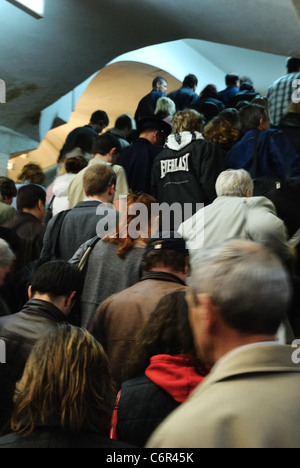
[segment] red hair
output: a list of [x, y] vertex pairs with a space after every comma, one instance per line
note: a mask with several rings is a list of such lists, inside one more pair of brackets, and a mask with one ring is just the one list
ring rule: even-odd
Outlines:
[[[113, 244], [118, 244], [120, 247], [118, 251], [118, 255], [120, 258], [124, 258], [127, 252], [133, 248], [135, 243], [140, 240], [146, 243], [150, 237], [151, 221], [151, 205], [158, 202], [151, 196], [147, 194], [138, 194], [130, 193], [127, 197], [127, 204], [125, 213], [121, 213], [121, 218], [116, 230], [113, 234], [109, 234], [102, 240], [109, 242]], [[135, 204], [142, 204], [146, 207], [148, 215], [148, 224], [149, 228], [147, 233], [143, 233], [148, 237], [140, 237], [139, 239], [135, 239], [130, 236], [130, 232], [129, 227], [132, 221], [137, 218], [138, 214], [129, 214], [130, 207]]]

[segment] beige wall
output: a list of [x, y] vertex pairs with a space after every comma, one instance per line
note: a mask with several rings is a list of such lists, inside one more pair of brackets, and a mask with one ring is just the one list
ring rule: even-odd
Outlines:
[[182, 85], [179, 81], [166, 72], [162, 70], [146, 64], [135, 62], [119, 62], [106, 67], [102, 70], [97, 75], [87, 88], [78, 103], [68, 123], [64, 125], [49, 131], [45, 138], [41, 143], [38, 149], [25, 155], [19, 156], [13, 159], [14, 169], [9, 171], [9, 177], [16, 181], [18, 175], [25, 164], [32, 162], [39, 164], [45, 171], [56, 165], [56, 161], [60, 150], [69, 132], [75, 128], [84, 125], [88, 123], [92, 113], [98, 109], [107, 111], [110, 121], [110, 128], [112, 128], [117, 117], [124, 113], [128, 113], [134, 116], [137, 105], [140, 99], [151, 91], [153, 79], [157, 76], [162, 76], [166, 78], [168, 82], [168, 93], [178, 88]]

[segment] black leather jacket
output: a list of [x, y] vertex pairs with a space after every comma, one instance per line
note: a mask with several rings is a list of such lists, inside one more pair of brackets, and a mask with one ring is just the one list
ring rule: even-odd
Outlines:
[[60, 310], [50, 303], [41, 300], [31, 299], [19, 313], [0, 318], [0, 340], [5, 342], [6, 359], [6, 363], [0, 364], [0, 432], [5, 433], [9, 432], [9, 426], [4, 429], [10, 417], [13, 405], [12, 401], [16, 383], [22, 376], [27, 359], [35, 342], [41, 337], [55, 329], [59, 323], [67, 322], [67, 319]]

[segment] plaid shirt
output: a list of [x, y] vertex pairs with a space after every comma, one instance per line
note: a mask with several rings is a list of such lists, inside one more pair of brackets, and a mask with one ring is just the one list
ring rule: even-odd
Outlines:
[[293, 95], [297, 88], [293, 86], [293, 82], [300, 79], [300, 74], [298, 71], [297, 73], [293, 73], [283, 76], [273, 83], [268, 92], [268, 96], [271, 118], [273, 124], [278, 125], [282, 116], [286, 114], [289, 106], [291, 104]]
[[288, 110], [288, 108], [292, 101], [293, 94], [296, 90], [297, 87], [293, 86], [293, 82], [300, 79], [300, 73], [299, 72], [295, 73], [290, 73], [287, 75], [283, 76], [276, 81], [270, 87], [268, 93], [268, 97], [270, 109], [271, 118], [273, 125], [278, 125], [282, 116], [286, 114]]

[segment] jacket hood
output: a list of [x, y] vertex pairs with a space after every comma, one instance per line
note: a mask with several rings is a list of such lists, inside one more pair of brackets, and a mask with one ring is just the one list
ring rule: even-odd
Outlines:
[[168, 138], [166, 143], [166, 147], [172, 150], [179, 151], [186, 147], [194, 141], [200, 140], [204, 140], [204, 138], [202, 134], [198, 132], [183, 132], [181, 133], [175, 134], [171, 134]]
[[187, 355], [183, 356], [158, 355], [151, 358], [149, 367], [146, 370], [145, 374], [150, 380], [168, 393], [176, 402], [183, 403], [200, 383], [204, 380], [209, 371], [208, 369], [203, 370], [203, 374], [201, 375], [197, 372], [194, 366], [191, 362], [191, 358]]

